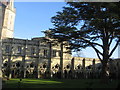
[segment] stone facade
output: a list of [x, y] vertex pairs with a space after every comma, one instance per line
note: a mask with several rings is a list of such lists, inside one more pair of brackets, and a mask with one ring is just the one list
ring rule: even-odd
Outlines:
[[[49, 48], [49, 44], [47, 44], [44, 40], [45, 37], [42, 37], [38, 38], [34, 38], [31, 40], [18, 39], [14, 38], [4, 39], [2, 43], [3, 65], [3, 71], [8, 68], [12, 69], [11, 70], [10, 72], [14, 71], [23, 67], [25, 72], [27, 72], [25, 71], [31, 72], [31, 70], [33, 70], [37, 67], [39, 72], [46, 64], [46, 68], [48, 67], [49, 63], [49, 52], [51, 52], [51, 70], [55, 68], [57, 64], [59, 67], [60, 65], [60, 51], [61, 53], [60, 45], [52, 46], [51, 51]], [[77, 69], [78, 66], [84, 67], [84, 68], [88, 66], [93, 65], [93, 61], [94, 59], [92, 58], [75, 57], [74, 58], [74, 69]], [[64, 53], [68, 50], [64, 47], [66, 46], [63, 46], [63, 66], [64, 70], [66, 67], [68, 70], [72, 68], [72, 63], [71, 61], [73, 57], [68, 53]], [[96, 63], [100, 63], [101, 62], [97, 59], [95, 59], [95, 64]], [[21, 67], [17, 68], [17, 65], [19, 61], [20, 66]], [[85, 59], [84, 65], [83, 63], [83, 59]], [[29, 66], [32, 64], [33, 64], [33, 67]], [[7, 67], [6, 65], [7, 63]]]
[[9, 38], [13, 38], [14, 28], [15, 14], [16, 11], [14, 7], [14, 0], [10, 0], [9, 2], [0, 2], [0, 11], [1, 9], [0, 13], [1, 11], [0, 18], [0, 26], [1, 24], [0, 29], [0, 35], [1, 33], [0, 38], [2, 39]]

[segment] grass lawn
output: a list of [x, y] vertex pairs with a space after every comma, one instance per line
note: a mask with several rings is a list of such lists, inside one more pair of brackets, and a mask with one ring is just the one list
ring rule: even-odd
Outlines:
[[71, 79], [73, 80], [67, 79], [22, 79], [22, 81], [21, 81], [18, 79], [11, 79], [9, 80], [4, 82], [3, 84], [3, 88], [116, 88], [118, 84], [118, 81], [116, 80], [111, 81], [113, 82], [105, 83], [106, 84], [101, 83], [99, 79]]

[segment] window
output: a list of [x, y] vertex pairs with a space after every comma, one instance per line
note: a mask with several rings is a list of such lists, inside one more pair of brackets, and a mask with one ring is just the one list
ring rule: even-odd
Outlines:
[[20, 67], [20, 62], [17, 62], [16, 65], [18, 67]]
[[46, 50], [44, 50], [44, 57], [47, 57], [48, 53], [47, 55], [48, 51]]
[[34, 55], [35, 53], [35, 48], [32, 47], [31, 50], [31, 54]]
[[43, 68], [47, 68], [46, 62], [43, 66]]
[[7, 61], [2, 65], [5, 67], [7, 67], [8, 63]]
[[6, 45], [5, 50], [6, 53], [9, 53], [10, 49], [10, 45]]
[[18, 46], [18, 53], [21, 53], [22, 51], [22, 47], [20, 46]]
[[58, 52], [60, 58], [61, 55], [61, 51]]
[[56, 57], [56, 50], [53, 50], [53, 57]]
[[32, 68], [34, 67], [34, 63], [32, 62], [30, 65], [31, 69]]

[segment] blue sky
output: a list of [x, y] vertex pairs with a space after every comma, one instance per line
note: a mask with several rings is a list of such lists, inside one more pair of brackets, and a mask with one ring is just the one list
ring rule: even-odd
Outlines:
[[[50, 18], [55, 15], [56, 15], [56, 12], [62, 10], [62, 7], [66, 4], [62, 2], [56, 3], [58, 2], [17, 2], [15, 3], [16, 11], [15, 27], [15, 32], [14, 36], [20, 38], [26, 38], [30, 39], [32, 37], [36, 37], [43, 36], [43, 33], [42, 35], [41, 31], [46, 30], [52, 27], [51, 19]], [[23, 33], [24, 32], [26, 33]]]
[[15, 2], [64, 2], [64, 0], [15, 0]]
[[[56, 12], [61, 11], [63, 6], [67, 5], [66, 4], [65, 2], [15, 2], [16, 11], [15, 28], [14, 33], [14, 37], [19, 38], [26, 39], [30, 39], [34, 37], [41, 37], [45, 35], [40, 31], [48, 30], [48, 29], [53, 27], [51, 21], [51, 17], [56, 15]], [[97, 58], [97, 56], [93, 49], [91, 48], [86, 48], [86, 49], [82, 51], [82, 56], [86, 57]], [[116, 50], [112, 57], [118, 57], [118, 50]]]

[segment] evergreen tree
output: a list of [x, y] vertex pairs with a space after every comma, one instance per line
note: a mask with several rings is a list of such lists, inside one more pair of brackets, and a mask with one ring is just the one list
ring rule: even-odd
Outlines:
[[[47, 33], [50, 38], [53, 38], [59, 41], [59, 42], [68, 41], [71, 46], [70, 45], [69, 49], [80, 50], [83, 48], [89, 47], [89, 46], [93, 48], [95, 51], [102, 64], [102, 78], [106, 78], [106, 76], [107, 64], [109, 59], [117, 47], [120, 41], [120, 3], [111, 3], [103, 2], [99, 3], [81, 2], [83, 3], [75, 2], [70, 2], [69, 1], [68, 6], [62, 8], [64, 9], [60, 12], [57, 12], [57, 15], [53, 17], [52, 18], [52, 22], [54, 26], [54, 28], [50, 29], [50, 31], [51, 32]], [[113, 46], [112, 50], [110, 47], [113, 41], [116, 41], [115, 46]], [[102, 48], [100, 49], [96, 48], [98, 47]]]

